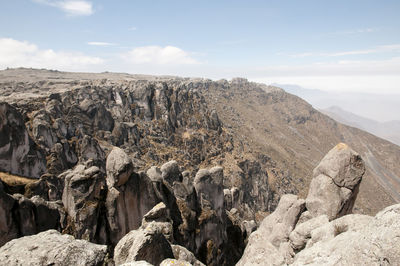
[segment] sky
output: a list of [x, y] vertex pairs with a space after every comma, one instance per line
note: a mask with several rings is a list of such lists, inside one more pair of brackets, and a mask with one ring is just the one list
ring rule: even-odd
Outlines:
[[242, 1], [232, 0], [175, 1], [165, 0], [113, 0], [86, 1], [80, 0], [0, 0], [0, 69], [11, 67], [28, 67], [54, 69], [65, 71], [101, 72], [105, 71], [148, 74], [163, 74], [216, 79], [238, 77], [244, 77], [254, 81], [266, 83], [296, 84], [306, 88], [322, 90], [387, 94], [400, 94], [400, 0], [337, 0], [333, 1], [311, 0]]

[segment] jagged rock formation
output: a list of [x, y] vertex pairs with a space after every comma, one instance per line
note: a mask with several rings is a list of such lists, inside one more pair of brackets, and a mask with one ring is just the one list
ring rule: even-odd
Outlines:
[[[311, 110], [298, 110], [286, 102], [292, 99], [279, 89], [248, 82], [243, 79], [235, 79], [230, 82], [162, 77], [131, 78], [127, 80], [65, 80], [64, 73], [46, 72], [49, 76], [56, 75], [57, 80], [36, 82], [4, 82], [0, 99], [10, 101], [0, 109], [0, 133], [6, 135], [4, 146], [0, 146], [1, 183], [0, 194], [0, 246], [12, 239], [52, 229], [95, 243], [107, 245], [109, 257], [133, 262], [143, 258], [150, 261], [149, 253], [160, 243], [168, 252], [151, 263], [170, 263], [183, 261], [195, 265], [233, 265], [240, 259], [247, 243], [247, 250], [257, 244], [257, 238], [265, 238], [268, 247], [261, 247], [274, 257], [274, 261], [290, 263], [295, 261], [296, 255], [320, 242], [331, 239], [340, 220], [347, 228], [358, 228], [346, 216], [354, 205], [358, 191], [363, 191], [359, 183], [364, 170], [359, 156], [341, 144], [320, 163], [313, 176], [308, 197], [304, 201], [295, 195], [283, 196], [277, 209], [279, 195], [302, 193], [307, 183], [307, 167], [318, 165], [316, 157], [309, 157], [304, 149], [304, 162], [295, 158], [299, 154], [290, 150], [288, 131], [297, 136], [302, 135], [314, 152], [317, 144], [304, 135], [306, 126], [323, 118]], [[266, 105], [281, 116], [268, 116], [268, 125], [254, 113], [257, 108]], [[317, 153], [320, 154], [338, 138], [326, 138], [318, 133], [313, 137], [322, 141]], [[22, 132], [24, 141], [16, 143], [7, 133], [17, 131]], [[248, 259], [258, 261], [264, 257], [245, 254], [239, 264]], [[18, 172], [8, 168], [16, 157], [17, 155]], [[282, 117], [292, 129], [288, 130], [280, 124]], [[367, 216], [357, 216], [358, 221], [367, 221]], [[262, 123], [265, 135], [257, 132]], [[34, 179], [24, 179], [11, 173], [27, 176]], [[261, 145], [274, 141], [274, 147]], [[299, 167], [292, 166], [291, 155]], [[22, 89], [33, 94], [18, 94]], [[236, 108], [250, 99], [255, 101]], [[324, 193], [319, 193], [318, 186], [324, 187]], [[332, 129], [335, 124], [322, 124]], [[233, 100], [232, 105], [223, 104]], [[259, 226], [258, 231], [249, 236]], [[51, 215], [51, 219], [42, 219]]]
[[28, 236], [10, 241], [0, 248], [0, 264], [5, 265], [82, 265], [80, 266], [90, 265], [95, 266], [103, 264], [106, 258], [107, 247], [103, 245], [98, 245], [82, 240], [75, 240], [72, 236], [62, 235], [55, 230], [50, 230], [32, 236]]
[[[400, 234], [400, 205], [393, 205], [380, 212], [373, 218], [369, 216], [356, 214], [350, 214], [357, 194], [354, 188], [358, 186], [364, 173], [364, 164], [361, 158], [345, 144], [340, 143], [329, 152], [315, 169], [308, 197], [305, 201], [300, 199], [293, 195], [283, 195], [277, 209], [270, 215], [265, 218], [258, 229], [250, 235], [248, 244], [241, 259], [237, 265], [333, 265], [341, 264], [388, 265], [400, 263], [400, 257], [398, 253], [400, 246], [393, 236]], [[328, 185], [315, 186], [321, 181], [321, 176], [328, 180]], [[343, 193], [342, 188], [350, 190]], [[336, 195], [342, 196], [339, 201]]]

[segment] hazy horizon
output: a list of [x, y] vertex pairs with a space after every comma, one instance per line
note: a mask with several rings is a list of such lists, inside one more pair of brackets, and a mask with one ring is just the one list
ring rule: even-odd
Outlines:
[[268, 84], [274, 83], [295, 84], [303, 87], [329, 91], [364, 92], [382, 94], [400, 94], [400, 20], [398, 14], [400, 2], [396, 1], [348, 1], [322, 2], [317, 0], [297, 2], [269, 1], [204, 1], [198, 2], [176, 1], [158, 1], [144, 2], [130, 1], [44, 0], [23, 0], [19, 1], [3, 1], [0, 5], [0, 69], [11, 67], [28, 67], [54, 69], [62, 71], [115, 72], [202, 77], [214, 79], [241, 77]]

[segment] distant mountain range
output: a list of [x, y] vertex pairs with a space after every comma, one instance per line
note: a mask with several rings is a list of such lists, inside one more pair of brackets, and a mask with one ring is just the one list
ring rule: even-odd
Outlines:
[[321, 109], [320, 111], [341, 123], [361, 129], [369, 132], [377, 136], [390, 141], [400, 146], [400, 121], [391, 121], [382, 123], [374, 120], [363, 117], [344, 110], [337, 106], [332, 106], [325, 109]]
[[297, 85], [279, 84], [271, 84], [284, 89], [285, 91], [300, 97], [312, 104], [315, 109], [325, 109], [333, 106], [337, 106], [344, 110], [351, 112], [359, 116], [365, 117], [380, 122], [385, 122], [395, 120], [400, 120], [400, 94], [376, 94], [357, 92], [342, 92], [326, 91], [304, 88]]

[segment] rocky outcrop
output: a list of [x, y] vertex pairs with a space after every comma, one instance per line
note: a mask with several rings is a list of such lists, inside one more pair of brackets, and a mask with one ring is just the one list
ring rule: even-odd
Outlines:
[[[122, 183], [120, 178], [118, 183], [111, 176], [107, 176], [108, 183], [114, 183], [114, 186], [108, 188], [106, 200], [107, 221], [110, 229], [110, 239], [115, 246], [122, 237], [132, 230], [138, 229], [141, 224], [143, 216], [156, 204], [161, 201], [157, 194], [149, 177], [143, 173], [138, 174], [133, 172], [128, 177], [126, 183]], [[127, 176], [125, 172], [119, 172], [118, 178], [122, 176]], [[127, 166], [124, 170], [129, 171], [131, 166]], [[108, 167], [107, 171], [108, 173], [112, 172]]]
[[116, 265], [120, 265], [124, 263], [128, 263], [136, 261], [144, 260], [154, 265], [159, 265], [164, 259], [169, 258], [173, 258], [173, 253], [170, 244], [164, 236], [161, 231], [157, 230], [157, 227], [148, 226], [148, 227], [132, 231], [125, 235], [118, 243], [115, 248], [114, 253], [114, 260]]
[[61, 235], [57, 230], [50, 230], [31, 236], [27, 236], [17, 239], [12, 240], [0, 248], [0, 264], [3, 265], [82, 265], [80, 266], [88, 265], [97, 266], [103, 264], [106, 257], [107, 246], [102, 245], [98, 245], [82, 240], [77, 240], [73, 237], [69, 235]]
[[345, 144], [341, 143], [333, 148], [322, 160], [318, 166], [314, 169], [312, 182], [311, 182], [308, 195], [306, 199], [306, 203], [307, 209], [313, 217], [325, 214], [331, 220], [347, 214], [351, 213], [358, 191], [358, 187], [365, 170], [364, 164], [360, 156]]
[[14, 174], [29, 177], [39, 178], [46, 170], [46, 162], [44, 152], [34, 144], [27, 131], [24, 122], [24, 120], [20, 113], [12, 106], [6, 103], [0, 103], [0, 171], [8, 172]]
[[269, 265], [281, 265], [288, 262], [294, 253], [289, 243], [289, 236], [295, 227], [298, 220], [305, 207], [305, 201], [294, 195], [283, 195], [277, 208], [273, 213], [265, 218], [258, 229], [250, 235], [249, 240], [243, 255], [237, 265], [265, 265], [266, 262]]
[[107, 179], [107, 184], [108, 188], [117, 187], [124, 185], [126, 183], [133, 172], [133, 165], [127, 154], [121, 149], [117, 147], [114, 147], [111, 152], [107, 157], [106, 163]]
[[208, 264], [222, 264], [222, 258], [218, 251], [222, 252], [222, 244], [227, 241], [226, 226], [227, 228], [227, 219], [224, 208], [223, 179], [223, 169], [220, 167], [215, 167], [208, 170], [206, 169], [202, 169], [198, 171], [194, 180], [194, 186], [196, 191], [201, 213], [198, 218], [199, 228], [199, 232], [196, 236], [197, 253], [202, 254], [201, 258]]
[[[337, 144], [324, 158], [314, 171], [314, 177], [306, 203], [292, 195], [283, 195], [275, 211], [264, 219], [259, 228], [250, 235], [249, 242], [241, 259], [237, 265], [351, 265], [355, 264], [370, 265], [395, 265], [400, 263], [400, 243], [396, 238], [400, 233], [400, 204], [388, 207], [380, 212], [374, 217], [357, 214], [349, 214], [356, 195], [356, 190], [364, 172], [364, 164], [360, 157], [345, 144]], [[319, 187], [319, 193], [315, 189], [321, 177], [332, 179], [331, 185]], [[339, 203], [337, 197], [329, 197], [333, 195], [339, 195], [342, 188], [350, 190], [347, 197], [342, 197]], [[333, 185], [337, 187], [335, 194], [331, 194]], [[308, 210], [304, 212], [304, 204]], [[321, 210], [315, 207], [320, 206]]]
[[[400, 205], [398, 204], [386, 208], [368, 221], [361, 222], [358, 227], [354, 228], [346, 227], [344, 223], [339, 223], [335, 225], [334, 221], [330, 223], [334, 228], [334, 237], [316, 242], [309, 248], [304, 249], [295, 256], [294, 265], [339, 265], [349, 265], [353, 264], [364, 265], [396, 265], [400, 263], [400, 243], [397, 238], [400, 234]], [[343, 216], [350, 220], [354, 219], [354, 222], [347, 222], [347, 224], [355, 223], [359, 223], [360, 219], [355, 215]]]
[[2, 183], [0, 180], [0, 246], [1, 246], [10, 240], [19, 237], [31, 235], [47, 230], [52, 229], [60, 230], [65, 219], [65, 214], [63, 210], [62, 205], [55, 202], [48, 202], [38, 196], [35, 196], [29, 199], [20, 194], [9, 195], [4, 192]]
[[76, 237], [94, 241], [98, 228], [98, 224], [101, 200], [105, 184], [105, 176], [99, 167], [93, 165], [93, 161], [89, 160], [84, 165], [82, 164], [77, 165], [73, 170], [68, 170], [59, 176], [64, 180], [64, 190], [62, 196], [62, 201], [69, 218], [69, 222], [67, 230]]

